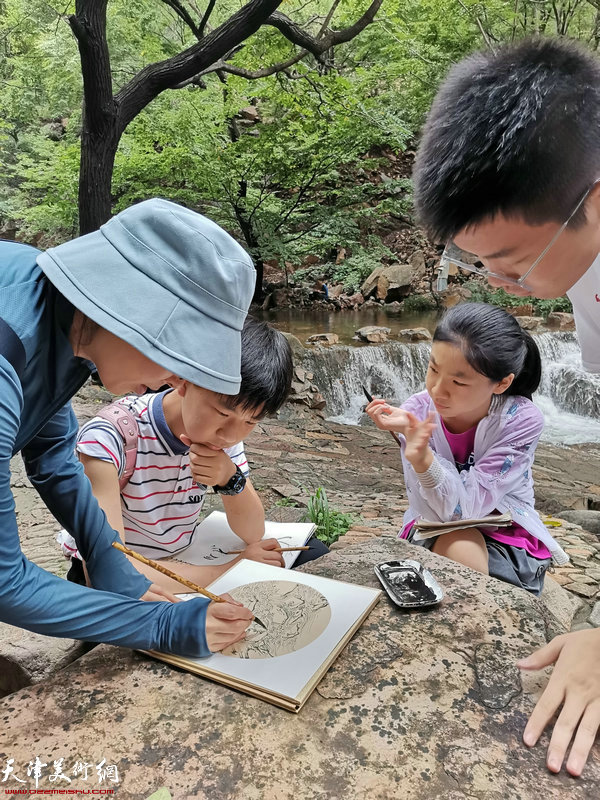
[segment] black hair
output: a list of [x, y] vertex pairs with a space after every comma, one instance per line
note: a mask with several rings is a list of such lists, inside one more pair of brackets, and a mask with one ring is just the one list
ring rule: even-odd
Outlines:
[[[419, 219], [434, 240], [446, 242], [463, 229], [500, 213], [507, 217], [518, 217], [532, 225], [553, 221], [564, 222], [600, 174], [600, 60], [575, 42], [563, 39], [538, 38], [525, 40], [515, 46], [504, 47], [496, 53], [478, 53], [463, 60], [452, 69], [438, 91], [425, 125], [414, 169], [415, 202]], [[570, 225], [575, 228], [586, 220], [584, 206], [573, 218]]]
[[241, 384], [239, 393], [235, 396], [221, 395], [222, 402], [231, 409], [240, 409], [244, 411], [260, 409], [260, 416], [271, 415], [278, 411], [288, 397], [293, 374], [293, 364], [291, 348], [285, 336], [267, 323], [256, 319], [248, 315], [245, 320], [241, 336]]
[[433, 341], [447, 342], [457, 345], [472, 368], [492, 381], [497, 382], [513, 373], [516, 377], [503, 394], [518, 395], [531, 399], [541, 380], [541, 357], [538, 347], [531, 335], [521, 327], [515, 318], [506, 311], [496, 306], [480, 303], [463, 303], [455, 306], [445, 312], [433, 335]]

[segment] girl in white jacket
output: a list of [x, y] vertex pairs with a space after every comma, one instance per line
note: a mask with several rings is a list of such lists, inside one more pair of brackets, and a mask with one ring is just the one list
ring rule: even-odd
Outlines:
[[373, 400], [366, 409], [378, 428], [398, 432], [403, 439], [402, 457], [409, 504], [400, 537], [412, 542], [414, 521], [419, 517], [444, 522], [487, 516], [495, 512], [511, 512], [513, 523], [509, 528], [461, 529], [419, 543], [444, 556], [540, 595], [545, 573], [552, 559], [559, 564], [567, 563], [568, 557], [548, 532], [534, 508], [534, 495], [531, 471], [535, 450], [544, 422], [542, 414], [530, 400], [542, 376], [540, 354], [533, 338], [505, 311], [493, 305], [466, 303], [448, 310], [435, 330], [426, 379], [426, 391], [411, 396], [400, 408], [391, 407], [382, 399]]

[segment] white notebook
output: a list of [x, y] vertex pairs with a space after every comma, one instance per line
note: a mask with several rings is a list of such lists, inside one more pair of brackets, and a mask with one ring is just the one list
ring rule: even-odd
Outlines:
[[[226, 564], [238, 557], [236, 554], [228, 555], [229, 551], [245, 549], [246, 545], [229, 527], [225, 512], [214, 511], [200, 523], [196, 530], [191, 544], [175, 556], [175, 560], [201, 566], [212, 566]], [[265, 521], [265, 539], [276, 538], [282, 547], [304, 546], [314, 533], [316, 526], [312, 523], [293, 523]], [[290, 569], [300, 554], [300, 551], [282, 553], [286, 569]]]
[[505, 514], [496, 514], [476, 519], [461, 519], [443, 523], [438, 521], [429, 521], [421, 518], [416, 521], [414, 525], [415, 533], [413, 539], [417, 541], [421, 541], [446, 533], [458, 530], [472, 528], [488, 528], [509, 527], [513, 522], [510, 512]]
[[[206, 658], [189, 658], [149, 651], [154, 657], [296, 713], [300, 710], [318, 683], [380, 598], [381, 590], [347, 583], [299, 571], [286, 572], [277, 567], [243, 559], [210, 585], [210, 590], [219, 594], [227, 592], [252, 610], [263, 621], [263, 628], [252, 624], [243, 640]], [[189, 599], [195, 595], [182, 595], [182, 599]]]

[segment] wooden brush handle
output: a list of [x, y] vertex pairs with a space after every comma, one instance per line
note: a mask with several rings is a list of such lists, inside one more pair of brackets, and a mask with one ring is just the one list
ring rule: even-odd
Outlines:
[[132, 558], [153, 568], [190, 589], [207, 597], [216, 602], [226, 602], [224, 599], [206, 589], [197, 585], [165, 567], [159, 563], [143, 556], [123, 545], [119, 541], [114, 541], [111, 546], [121, 551]]

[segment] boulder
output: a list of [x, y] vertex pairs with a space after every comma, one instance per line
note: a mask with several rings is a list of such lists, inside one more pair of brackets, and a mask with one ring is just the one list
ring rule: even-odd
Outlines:
[[573, 314], [565, 312], [551, 312], [548, 316], [546, 321], [549, 327], [556, 327], [560, 330], [575, 330], [575, 323]]
[[408, 265], [395, 264], [384, 268], [378, 279], [377, 286], [377, 298], [386, 302], [390, 302], [402, 299], [409, 293], [413, 276], [412, 268]]
[[361, 287], [360, 291], [364, 298], [368, 298], [376, 291], [379, 278], [384, 270], [383, 266], [379, 266], [373, 270], [363, 283]]
[[430, 341], [432, 340], [432, 336], [428, 329], [421, 327], [417, 327], [419, 328], [405, 329], [398, 332], [398, 340], [402, 342], [409, 342]]
[[566, 630], [570, 630], [575, 617], [581, 609], [585, 608], [584, 602], [565, 589], [550, 575], [546, 574], [542, 593], [540, 598], [547, 608]]
[[302, 359], [305, 354], [306, 349], [298, 338], [292, 334], [282, 331], [282, 333], [287, 340], [290, 346], [292, 351], [292, 355], [294, 362]]
[[403, 306], [401, 302], [397, 301], [393, 301], [386, 305], [386, 313], [399, 313], [403, 310]]
[[543, 321], [543, 317], [531, 316], [515, 316], [515, 318], [521, 327], [525, 330], [530, 331], [534, 331], [538, 329], [540, 325]]
[[[101, 760], [118, 768], [120, 784], [104, 783], [121, 798], [145, 798], [165, 784], [175, 798], [314, 800], [318, 798], [394, 798], [416, 800], [539, 800], [589, 800], [600, 795], [600, 763], [593, 753], [580, 779], [550, 773], [545, 764], [549, 728], [536, 748], [526, 748], [521, 741], [524, 725], [548, 680], [548, 671], [518, 671], [515, 662], [545, 644], [550, 636], [563, 632], [541, 602], [524, 591], [387, 536], [355, 544], [300, 567], [300, 571], [380, 589], [372, 566], [391, 560], [417, 557], [442, 584], [446, 596], [440, 605], [420, 612], [395, 608], [385, 593], [322, 679], [298, 715], [124, 648], [102, 645], [33, 692], [24, 690], [0, 702], [3, 758], [14, 758], [14, 775], [27, 778], [27, 765], [37, 752], [44, 763], [60, 757], [70, 775], [74, 762]], [[71, 790], [89, 791], [98, 780], [93, 766], [88, 783], [73, 775]], [[46, 767], [39, 791], [52, 789]]]
[[360, 291], [364, 298], [369, 298], [372, 294], [379, 300], [390, 302], [402, 299], [408, 294], [414, 274], [411, 265], [398, 263], [387, 266], [378, 266], [363, 283]]
[[506, 310], [514, 316], [532, 316], [534, 312], [533, 304], [529, 303], [526, 303]]
[[302, 263], [303, 268], [317, 264], [320, 260], [318, 256], [313, 254], [311, 254], [306, 256]]
[[332, 333], [319, 333], [310, 336], [306, 341], [311, 344], [320, 343], [318, 344], [333, 345], [339, 343], [339, 335]]
[[411, 268], [413, 279], [420, 279], [424, 277], [426, 273], [426, 264], [424, 252], [418, 249], [409, 257], [409, 264]]
[[63, 137], [66, 132], [62, 122], [52, 121], [42, 126], [41, 133], [48, 138], [53, 141], [59, 141]]
[[260, 115], [258, 109], [254, 106], [249, 106], [240, 110], [239, 114], [243, 119], [248, 120], [252, 122], [256, 122], [260, 121]]
[[363, 305], [364, 301], [364, 296], [359, 292], [354, 293], [354, 294], [347, 297], [347, 301], [351, 307], [355, 308]]
[[30, 685], [44, 682], [88, 651], [92, 645], [70, 639], [60, 639], [31, 632], [5, 624], [0, 623], [0, 698]]
[[389, 328], [378, 326], [365, 326], [355, 331], [355, 337], [363, 341], [371, 343], [381, 343], [387, 341], [390, 332]]
[[344, 288], [343, 284], [337, 284], [328, 287], [328, 293], [330, 298], [340, 297], [344, 292]]
[[445, 308], [449, 308], [470, 299], [472, 295], [471, 291], [461, 286], [452, 286], [451, 288], [444, 290], [441, 294], [442, 303]]
[[590, 533], [600, 536], [600, 511], [594, 510], [563, 510], [557, 515], [559, 518], [575, 524], [579, 526]]

